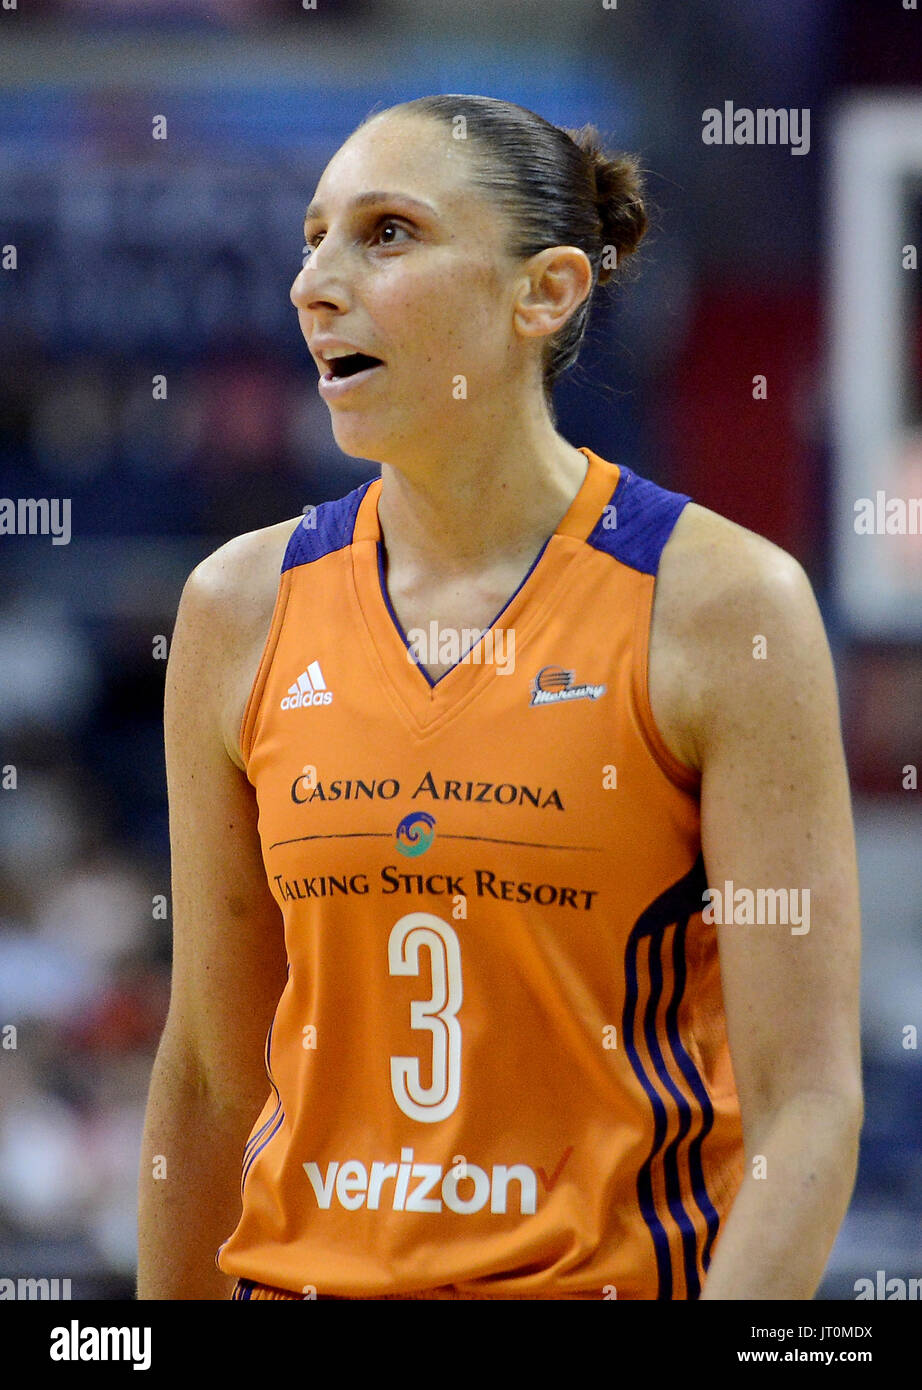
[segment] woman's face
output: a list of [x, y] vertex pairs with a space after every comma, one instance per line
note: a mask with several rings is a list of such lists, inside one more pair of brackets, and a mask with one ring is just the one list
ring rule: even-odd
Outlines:
[[[507, 229], [500, 213], [470, 184], [465, 141], [453, 139], [452, 129], [433, 119], [397, 114], [380, 116], [351, 136], [323, 170], [305, 225], [306, 260], [290, 291], [303, 334], [321, 375], [320, 391], [330, 408], [336, 444], [347, 454], [383, 462], [423, 453], [435, 443], [458, 442], [500, 418], [523, 381], [540, 385], [535, 366], [535, 343], [518, 338], [513, 329], [513, 302], [523, 283], [522, 266], [504, 253]], [[332, 352], [346, 348], [378, 358], [383, 365], [330, 382]]]

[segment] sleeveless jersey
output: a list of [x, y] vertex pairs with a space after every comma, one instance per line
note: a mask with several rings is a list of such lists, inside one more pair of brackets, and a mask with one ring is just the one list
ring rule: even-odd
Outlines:
[[[705, 923], [697, 779], [668, 753], [653, 721], [647, 693], [647, 649], [656, 572], [663, 548], [687, 500], [583, 449], [589, 468], [569, 509], [491, 628], [482, 633], [403, 632], [388, 600], [377, 506], [380, 476], [299, 521], [287, 546], [271, 628], [242, 725], [242, 756], [258, 801], [260, 837], [269, 886], [284, 919], [289, 974], [265, 1046], [270, 1092], [242, 1156], [242, 1218], [216, 1257], [223, 1272], [305, 1297], [698, 1298], [718, 1234], [742, 1178], [742, 1132], [724, 1022], [715, 927]], [[456, 663], [435, 681], [415, 658]]]

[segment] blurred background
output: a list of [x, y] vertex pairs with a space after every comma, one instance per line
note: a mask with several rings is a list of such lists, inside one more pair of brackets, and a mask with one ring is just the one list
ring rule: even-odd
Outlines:
[[[766, 535], [799, 558], [815, 585], [834, 646], [855, 802], [865, 927], [863, 1008], [867, 1112], [858, 1185], [819, 1296], [852, 1299], [856, 1278], [922, 1277], [922, 790], [922, 537], [908, 525], [855, 533], [856, 501], [922, 497], [922, 13], [912, 7], [831, 0], [670, 0], [610, 5], [603, 0], [316, 0], [25, 0], [0, 12], [0, 498], [71, 499], [69, 540], [0, 531], [0, 1277], [70, 1277], [74, 1298], [133, 1297], [137, 1167], [149, 1072], [168, 1004], [171, 921], [162, 721], [165, 657], [183, 581], [198, 561], [231, 536], [295, 515], [378, 472], [338, 453], [288, 292], [300, 264], [303, 212], [326, 160], [368, 111], [431, 92], [476, 92], [516, 101], [563, 125], [594, 121], [613, 144], [640, 154], [656, 214], [633, 275], [597, 308], [580, 362], [557, 392], [561, 433]], [[810, 148], [704, 144], [702, 113], [730, 101], [738, 107], [809, 110]], [[157, 117], [167, 118], [167, 139], [153, 139]]]

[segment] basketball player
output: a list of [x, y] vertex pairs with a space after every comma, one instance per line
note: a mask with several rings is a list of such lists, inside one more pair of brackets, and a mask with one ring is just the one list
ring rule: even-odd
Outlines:
[[810, 1299], [817, 1287], [853, 1187], [860, 1122], [858, 897], [849, 796], [830, 653], [804, 572], [772, 544], [633, 473], [612, 440], [611, 459], [568, 443], [555, 430], [549, 389], [577, 353], [594, 287], [634, 250], [647, 221], [634, 160], [604, 154], [592, 129], [571, 135], [518, 107], [482, 97], [423, 98], [371, 116], [324, 169], [305, 223], [306, 258], [290, 292], [342, 453], [380, 463], [381, 477], [313, 513], [231, 541], [196, 568], [183, 593], [169, 664], [165, 714], [173, 854], [175, 955], [172, 1004], [152, 1076], [140, 1186], [140, 1298]]

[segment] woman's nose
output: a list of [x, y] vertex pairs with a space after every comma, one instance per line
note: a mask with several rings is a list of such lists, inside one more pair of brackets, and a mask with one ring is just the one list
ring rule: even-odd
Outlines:
[[314, 251], [296, 276], [290, 290], [290, 299], [295, 308], [305, 311], [322, 304], [342, 307], [346, 292], [341, 276], [334, 272], [328, 254], [321, 259], [316, 259], [318, 252]]

